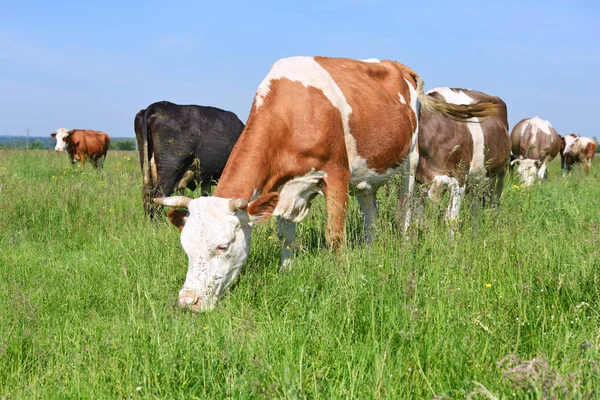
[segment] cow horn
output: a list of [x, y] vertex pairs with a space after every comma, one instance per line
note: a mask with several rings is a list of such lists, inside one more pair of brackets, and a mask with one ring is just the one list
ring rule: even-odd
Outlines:
[[246, 210], [248, 206], [248, 202], [246, 200], [239, 198], [235, 199], [230, 199], [229, 204], [229, 206], [230, 210], [234, 212], [238, 210]]
[[153, 201], [155, 204], [172, 207], [177, 207], [188, 208], [189, 204], [192, 199], [186, 196], [171, 196], [173, 197], [168, 197], [154, 198]]

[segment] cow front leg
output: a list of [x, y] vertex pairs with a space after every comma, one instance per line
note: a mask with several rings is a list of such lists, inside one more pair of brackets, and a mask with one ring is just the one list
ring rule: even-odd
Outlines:
[[97, 163], [97, 167], [100, 173], [101, 171], [102, 173], [104, 163], [106, 158], [106, 154], [99, 159]]
[[542, 180], [546, 180], [547, 178], [547, 167], [549, 163], [550, 159], [550, 156], [547, 156], [543, 159], [542, 164], [538, 172], [538, 178]]
[[589, 159], [584, 159], [583, 162], [584, 169], [586, 173], [586, 175], [589, 175], [590, 171], [591, 159], [587, 158]]
[[375, 225], [378, 210], [377, 205], [376, 196], [376, 192], [371, 193], [363, 193], [356, 195], [358, 201], [363, 215], [364, 237], [365, 242], [369, 245], [372, 245], [373, 241]]
[[281, 265], [279, 269], [283, 271], [291, 269], [293, 261], [294, 251], [294, 241], [296, 234], [296, 223], [288, 221], [280, 217], [277, 218], [278, 226], [278, 236], [282, 244]]
[[348, 193], [350, 177], [350, 171], [342, 169], [326, 170], [326, 176], [323, 180], [323, 190], [326, 198], [327, 214], [326, 240], [328, 244], [336, 250], [339, 250], [346, 245], [346, 224], [348, 201]]

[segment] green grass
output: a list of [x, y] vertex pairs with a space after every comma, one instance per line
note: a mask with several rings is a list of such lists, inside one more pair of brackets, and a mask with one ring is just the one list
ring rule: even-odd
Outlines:
[[[395, 200], [381, 189], [379, 227], [372, 249], [360, 244], [360, 214], [353, 198], [348, 228], [350, 246], [339, 259], [324, 246], [324, 201], [318, 198], [309, 217], [298, 228], [300, 248], [292, 272], [277, 273], [280, 252], [273, 220], [254, 230], [251, 252], [242, 276], [214, 312], [194, 315], [174, 306], [187, 269], [187, 258], [180, 246], [178, 231], [163, 220], [153, 224], [142, 215], [139, 162], [134, 152], [110, 152], [102, 174], [69, 166], [65, 155], [47, 151], [0, 151], [0, 399], [43, 398], [360, 398], [415, 399], [436, 397], [464, 398], [470, 393], [480, 398], [600, 397], [599, 231], [600, 165], [593, 166], [590, 177], [579, 172], [562, 179], [556, 159], [551, 165], [548, 182], [526, 190], [506, 184], [500, 210], [485, 209], [472, 220], [467, 211], [453, 239], [430, 206], [422, 232], [405, 241], [392, 229]], [[509, 354], [517, 357], [498, 365]]]

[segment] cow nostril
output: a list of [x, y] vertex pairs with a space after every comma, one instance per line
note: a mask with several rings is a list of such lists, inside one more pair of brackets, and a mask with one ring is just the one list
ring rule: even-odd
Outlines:
[[193, 303], [190, 307], [190, 310], [194, 312], [198, 312], [200, 308], [201, 304], [201, 302], [200, 297], [196, 297], [195, 301]]
[[199, 310], [201, 305], [201, 297], [189, 292], [182, 292], [179, 297], [179, 305], [183, 308], [187, 308], [195, 312]]

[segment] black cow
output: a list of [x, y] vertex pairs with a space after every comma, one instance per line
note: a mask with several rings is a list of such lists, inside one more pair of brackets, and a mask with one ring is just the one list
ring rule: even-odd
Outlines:
[[134, 126], [139, 149], [143, 181], [142, 193], [145, 212], [153, 218], [157, 208], [152, 202], [153, 197], [169, 196], [175, 189], [182, 191], [187, 187], [193, 190], [200, 184], [203, 192], [209, 192], [211, 181], [219, 179], [233, 147], [245, 126], [234, 113], [213, 107], [190, 105], [179, 105], [164, 101], [151, 104], [148, 108], [139, 111], [135, 117]]

